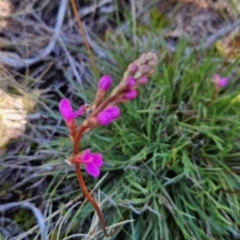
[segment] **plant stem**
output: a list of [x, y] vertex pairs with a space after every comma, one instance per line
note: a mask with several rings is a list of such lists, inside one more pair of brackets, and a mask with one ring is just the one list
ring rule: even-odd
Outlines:
[[70, 0], [73, 11], [77, 21], [78, 26], [80, 30], [81, 34], [82, 35], [84, 44], [87, 50], [87, 53], [89, 57], [91, 65], [97, 77], [99, 77], [99, 73], [97, 69], [96, 65], [94, 61], [92, 52], [87, 39], [83, 26], [81, 19], [79, 16], [75, 2], [75, 0]]
[[[115, 232], [115, 230], [112, 234], [108, 234], [106, 228], [105, 224], [101, 211], [96, 202], [92, 197], [86, 186], [80, 170], [80, 163], [75, 163], [75, 169], [79, 184], [84, 194], [94, 208], [97, 214], [102, 228], [105, 235], [108, 237], [114, 234]], [[78, 148], [80, 143], [80, 139], [83, 133], [87, 128], [86, 126], [80, 125], [79, 129], [75, 135], [73, 145], [73, 151], [74, 155], [77, 155], [78, 153]]]
[[91, 203], [95, 210], [97, 214], [102, 228], [104, 233], [107, 237], [111, 236], [111, 233], [110, 236], [107, 232], [103, 217], [101, 211], [96, 202], [92, 197], [87, 188], [83, 179], [80, 169], [80, 165], [79, 163], [75, 163], [75, 169], [77, 177], [78, 178], [79, 184], [84, 194], [89, 201]]

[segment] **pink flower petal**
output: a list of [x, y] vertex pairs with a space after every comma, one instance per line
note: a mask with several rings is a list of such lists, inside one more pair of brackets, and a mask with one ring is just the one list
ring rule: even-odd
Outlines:
[[142, 85], [146, 84], [148, 80], [146, 76], [143, 76], [136, 81], [141, 85]]
[[66, 98], [62, 99], [59, 103], [59, 110], [62, 116], [65, 120], [71, 120], [73, 119], [82, 113], [84, 109], [84, 106], [80, 106], [79, 110], [75, 112], [73, 112], [72, 107], [70, 101]]
[[80, 106], [79, 110], [77, 110], [77, 111], [72, 113], [72, 115], [74, 118], [82, 114], [84, 110], [84, 106], [82, 106], [84, 105]]
[[91, 154], [90, 149], [86, 149], [83, 153], [81, 157], [81, 162], [85, 163], [89, 162], [89, 161], [91, 158]]
[[212, 77], [211, 80], [216, 86], [220, 87], [224, 87], [228, 82], [228, 78], [224, 77], [222, 77], [218, 74], [215, 73]]
[[99, 176], [100, 172], [100, 171], [97, 166], [93, 163], [87, 163], [85, 168], [86, 168], [87, 173], [94, 177], [95, 177]]
[[218, 84], [220, 87], [224, 87], [227, 83], [228, 82], [228, 78], [225, 78], [223, 77], [219, 79]]
[[137, 95], [137, 90], [136, 89], [132, 89], [132, 90], [127, 91], [124, 95], [125, 98], [130, 100], [136, 97]]
[[132, 63], [130, 66], [130, 71], [131, 73], [135, 73], [138, 67], [135, 63]]
[[72, 107], [70, 101], [66, 98], [62, 99], [61, 100], [59, 103], [59, 110], [63, 118], [68, 120], [72, 119]]
[[111, 114], [107, 113], [109, 112], [103, 111], [101, 112], [97, 115], [97, 117], [98, 123], [102, 125], [107, 125], [112, 122]]
[[127, 81], [127, 86], [130, 88], [134, 86], [136, 83], [135, 79], [131, 76], [129, 76], [128, 78], [127, 76], [126, 83]]
[[101, 167], [103, 163], [102, 156], [102, 154], [100, 153], [92, 153], [91, 156], [93, 160], [93, 162], [97, 167]]
[[120, 108], [119, 110], [118, 106], [111, 106], [107, 107], [104, 111], [105, 111], [110, 114], [112, 119], [115, 119], [119, 117], [120, 113]]

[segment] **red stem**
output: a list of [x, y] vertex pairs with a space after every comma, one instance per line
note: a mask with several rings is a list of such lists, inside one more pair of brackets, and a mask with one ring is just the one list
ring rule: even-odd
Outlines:
[[107, 237], [111, 236], [113, 234], [108, 234], [106, 228], [103, 217], [101, 211], [96, 202], [92, 197], [87, 188], [83, 179], [80, 169], [80, 165], [79, 163], [75, 163], [75, 169], [76, 173], [79, 183], [80, 186], [87, 199], [88, 199], [94, 208], [97, 214], [102, 228], [104, 233]]
[[[79, 163], [75, 163], [75, 169], [79, 184], [84, 194], [94, 208], [97, 214], [102, 228], [104, 233], [107, 237], [111, 236], [115, 233], [118, 228], [110, 234], [108, 234], [106, 228], [104, 220], [100, 209], [98, 205], [94, 199], [92, 197], [86, 186], [80, 170], [80, 165]], [[78, 154], [78, 147], [80, 143], [80, 139], [82, 135], [87, 128], [86, 126], [80, 125], [80, 126], [76, 134], [75, 135], [73, 145], [73, 152], [75, 156]]]

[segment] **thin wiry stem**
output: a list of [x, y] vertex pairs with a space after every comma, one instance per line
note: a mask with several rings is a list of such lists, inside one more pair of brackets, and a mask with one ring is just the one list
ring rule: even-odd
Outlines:
[[82, 35], [84, 44], [87, 50], [88, 55], [90, 60], [90, 62], [94, 71], [96, 75], [96, 76], [100, 76], [99, 75], [95, 62], [93, 58], [93, 55], [87, 39], [83, 26], [81, 19], [79, 16], [75, 2], [75, 0], [70, 0], [73, 11], [77, 21], [77, 23], [79, 27], [81, 34]]

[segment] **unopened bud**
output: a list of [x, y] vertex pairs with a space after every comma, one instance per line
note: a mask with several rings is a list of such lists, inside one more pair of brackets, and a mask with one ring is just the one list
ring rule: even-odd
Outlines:
[[103, 91], [107, 91], [111, 86], [112, 80], [110, 76], [109, 75], [105, 75], [101, 77], [98, 84], [98, 88], [102, 90]]
[[124, 94], [124, 98], [128, 99], [129, 100], [130, 100], [136, 97], [137, 95], [137, 90], [135, 89], [133, 89], [128, 91]]
[[136, 83], [135, 79], [131, 76], [129, 76], [129, 78], [128, 76], [126, 80], [127, 86], [129, 88], [133, 87]]
[[132, 63], [130, 66], [130, 71], [129, 69], [130, 73], [134, 74], [132, 73], [135, 73], [138, 67], [136, 64], [137, 63]]
[[140, 78], [137, 80], [137, 82], [139, 85], [143, 85], [147, 83], [148, 79], [147, 76], [144, 76]]

